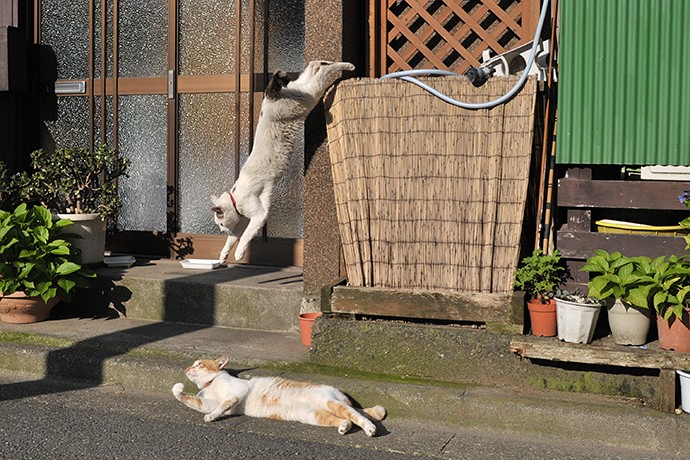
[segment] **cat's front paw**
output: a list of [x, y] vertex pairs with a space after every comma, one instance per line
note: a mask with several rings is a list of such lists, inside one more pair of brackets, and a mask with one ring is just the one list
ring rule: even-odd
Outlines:
[[355, 70], [355, 66], [354, 65], [350, 63], [346, 63], [345, 68], [345, 70], [349, 71], [353, 71]]
[[235, 253], [235, 260], [237, 261], [241, 261], [244, 255], [244, 249], [237, 249]]
[[212, 413], [211, 413], [204, 415], [204, 421], [207, 422], [211, 422], [215, 420], [216, 420], [217, 417]]
[[175, 397], [179, 399], [179, 396], [183, 393], [184, 389], [184, 385], [181, 383], [176, 383], [172, 388], [172, 392]]

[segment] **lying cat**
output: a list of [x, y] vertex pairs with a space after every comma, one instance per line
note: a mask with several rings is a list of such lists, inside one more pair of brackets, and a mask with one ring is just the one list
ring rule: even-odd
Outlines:
[[263, 226], [267, 219], [274, 187], [286, 170], [298, 136], [306, 118], [341, 71], [355, 69], [352, 64], [344, 62], [311, 61], [296, 80], [291, 81], [285, 72], [279, 71], [274, 74], [266, 89], [257, 126], [253, 148], [235, 183], [229, 192], [225, 192], [219, 197], [212, 194], [214, 221], [228, 236], [220, 254], [219, 263], [225, 263], [231, 248], [239, 238], [232, 232], [242, 216], [249, 219], [235, 252], [235, 260], [241, 260], [251, 240]]
[[232, 376], [223, 370], [228, 360], [227, 355], [215, 360], [198, 360], [186, 370], [186, 375], [200, 390], [197, 395], [185, 394], [183, 383], [176, 383], [171, 390], [175, 397], [190, 408], [206, 414], [203, 419], [208, 423], [224, 415], [237, 414], [280, 420], [298, 421], [306, 424], [338, 427], [339, 434], [346, 434], [351, 428], [353, 423], [362, 428], [367, 436], [375, 436], [377, 427], [371, 422], [385, 419], [386, 411], [382, 406], [376, 406], [360, 411], [352, 407], [347, 397], [339, 390], [331, 386], [293, 381], [277, 377], [256, 377], [249, 380], [240, 379]]

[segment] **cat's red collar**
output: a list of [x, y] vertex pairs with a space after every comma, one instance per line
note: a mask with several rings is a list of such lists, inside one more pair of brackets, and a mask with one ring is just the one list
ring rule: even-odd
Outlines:
[[215, 377], [203, 385], [203, 388], [207, 388], [208, 387], [212, 384], [216, 377]]
[[231, 201], [238, 215], [243, 216], [239, 211], [236, 204], [236, 201], [232, 193], [233, 192], [228, 192], [229, 195], [231, 199]]

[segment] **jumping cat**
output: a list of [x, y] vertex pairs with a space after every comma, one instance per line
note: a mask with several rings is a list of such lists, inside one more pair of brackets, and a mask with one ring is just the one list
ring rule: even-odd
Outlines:
[[385, 419], [386, 411], [381, 405], [360, 410], [353, 408], [347, 397], [339, 390], [331, 386], [293, 381], [277, 377], [256, 377], [246, 380], [233, 377], [223, 369], [228, 361], [227, 355], [214, 360], [198, 360], [186, 369], [186, 375], [200, 390], [196, 395], [186, 394], [182, 383], [176, 383], [172, 388], [173, 395], [180, 401], [189, 407], [205, 414], [204, 420], [209, 423], [224, 415], [243, 414], [247, 416], [299, 422], [312, 425], [337, 427], [340, 434], [345, 434], [351, 429], [353, 423], [361, 427], [367, 436], [375, 436], [377, 427], [371, 422]]
[[338, 72], [354, 70], [354, 65], [344, 62], [311, 61], [295, 81], [291, 81], [286, 73], [282, 71], [275, 72], [265, 91], [252, 150], [235, 183], [229, 192], [224, 192], [220, 197], [212, 195], [214, 221], [228, 236], [220, 254], [219, 262], [224, 264], [232, 247], [239, 238], [232, 231], [242, 216], [248, 218], [249, 222], [241, 236], [235, 252], [235, 260], [241, 260], [251, 240], [263, 226], [267, 219], [274, 187], [286, 170], [303, 122], [321, 98], [326, 90], [336, 79]]

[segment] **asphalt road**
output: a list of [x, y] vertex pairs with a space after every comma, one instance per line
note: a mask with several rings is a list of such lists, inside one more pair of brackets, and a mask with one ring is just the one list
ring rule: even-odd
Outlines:
[[90, 387], [5, 374], [0, 374], [0, 458], [9, 460], [38, 459], [295, 459], [389, 460], [408, 458], [471, 459], [644, 459], [657, 458], [653, 452], [629, 452], [592, 445], [576, 445], [561, 439], [528, 439], [510, 434], [464, 430], [456, 430], [393, 419], [383, 420], [379, 436], [370, 439], [358, 430], [341, 437], [334, 429], [239, 416], [226, 418], [212, 423], [204, 423], [202, 415], [183, 406], [169, 394], [152, 394], [128, 391], [117, 385]]

